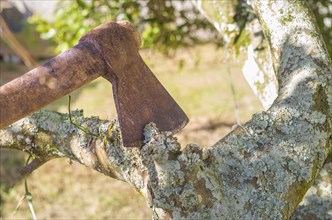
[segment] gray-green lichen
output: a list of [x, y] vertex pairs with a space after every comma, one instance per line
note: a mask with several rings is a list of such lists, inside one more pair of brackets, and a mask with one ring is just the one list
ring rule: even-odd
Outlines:
[[291, 219], [299, 219], [297, 220], [303, 219], [309, 216], [313, 219], [332, 219], [332, 178], [331, 180], [332, 172], [332, 162], [325, 164], [323, 168], [316, 179], [314, 184], [307, 192], [304, 198], [296, 209], [292, 215]]
[[[268, 112], [260, 112], [254, 115], [252, 120], [243, 126], [236, 129], [224, 139], [211, 148], [203, 149], [194, 144], [189, 144], [180, 152], [180, 146], [175, 138], [166, 133], [161, 134], [154, 124], [148, 124], [144, 132], [146, 142], [142, 148], [124, 148], [121, 143], [121, 138], [118, 121], [101, 121], [95, 118], [85, 119], [80, 116], [75, 117], [75, 121], [84, 126], [95, 125], [91, 132], [97, 132], [103, 139], [89, 136], [84, 132], [69, 126], [60, 126], [60, 130], [53, 130], [54, 126], [50, 122], [44, 123], [49, 117], [53, 123], [67, 124], [68, 116], [55, 113], [42, 111], [31, 116], [14, 125], [12, 131], [19, 132], [20, 136], [16, 138], [8, 138], [8, 142], [2, 142], [10, 145], [14, 139], [25, 141], [30, 136], [20, 131], [30, 130], [30, 126], [39, 131], [43, 129], [45, 134], [56, 136], [55, 140], [61, 141], [62, 132], [67, 132], [68, 143], [58, 149], [66, 148], [65, 154], [71, 158], [98, 171], [110, 176], [129, 183], [147, 198], [147, 203], [153, 210], [154, 218], [195, 219], [210, 218], [215, 219], [244, 218], [248, 219], [271, 218], [280, 219], [289, 216], [317, 171], [325, 157], [318, 148], [322, 143], [316, 141], [325, 138], [326, 133], [315, 129], [315, 124], [323, 124], [327, 121], [319, 118], [308, 120], [311, 115], [287, 108], [282, 104]], [[39, 136], [35, 136], [29, 143], [34, 143]], [[306, 132], [301, 131], [303, 125], [307, 128]], [[50, 128], [52, 132], [45, 130]]]
[[[327, 133], [315, 131], [315, 123], [322, 124], [325, 120], [313, 120], [308, 124], [306, 124], [307, 132], [303, 133], [302, 122], [308, 120], [308, 115], [289, 111], [289, 109], [282, 107], [271, 112], [261, 112], [254, 115], [253, 119], [241, 128], [241, 126], [213, 147], [204, 149], [192, 144], [186, 146], [184, 150], [180, 153], [178, 143], [172, 137], [160, 134], [153, 125], [149, 125], [145, 133], [147, 142], [142, 149], [142, 153], [149, 177], [146, 184], [146, 192], [149, 206], [153, 208], [154, 218], [164, 218], [171, 217], [176, 219], [181, 218], [191, 219], [204, 218], [238, 218], [255, 219], [266, 218], [281, 219], [290, 215], [304, 194], [315, 174], [324, 161], [326, 155], [320, 155], [313, 146], [322, 144], [315, 142], [315, 138], [326, 139]], [[299, 143], [299, 139], [307, 136], [308, 138]], [[288, 116], [294, 114], [296, 120]], [[286, 129], [294, 125], [295, 129]], [[167, 146], [166, 140], [172, 144]]]

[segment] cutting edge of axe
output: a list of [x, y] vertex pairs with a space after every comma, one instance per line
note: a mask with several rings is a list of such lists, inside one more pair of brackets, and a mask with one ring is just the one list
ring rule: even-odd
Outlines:
[[139, 34], [135, 27], [128, 22], [109, 22], [98, 26], [82, 37], [77, 45], [18, 78], [0, 87], [0, 129], [5, 127], [39, 109], [95, 79], [101, 76], [112, 83], [113, 93], [124, 147], [142, 146], [144, 137], [142, 132], [146, 124], [154, 122], [160, 131], [175, 133], [182, 129], [189, 122], [188, 118], [184, 112], [165, 89], [142, 59], [139, 53], [139, 48], [141, 43]]

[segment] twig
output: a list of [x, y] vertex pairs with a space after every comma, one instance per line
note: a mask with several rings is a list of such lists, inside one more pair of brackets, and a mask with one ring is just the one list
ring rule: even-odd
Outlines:
[[89, 135], [100, 139], [103, 140], [103, 137], [100, 136], [91, 132], [86, 128], [74, 122], [73, 121], [71, 115], [71, 97], [72, 96], [68, 95], [68, 107], [69, 117], [70, 123], [78, 129]]

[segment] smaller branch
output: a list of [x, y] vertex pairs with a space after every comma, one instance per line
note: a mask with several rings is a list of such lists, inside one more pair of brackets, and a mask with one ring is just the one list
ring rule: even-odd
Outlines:
[[46, 160], [43, 158], [36, 158], [38, 159], [33, 159], [33, 161], [22, 168], [19, 170], [21, 171], [19, 171], [23, 178], [24, 177], [25, 177], [29, 175], [35, 170], [37, 169], [51, 159]]
[[[114, 141], [119, 133], [118, 126], [113, 126], [117, 121], [101, 121], [96, 117], [89, 119], [83, 119], [82, 111], [75, 111], [70, 113], [73, 120], [80, 123], [80, 126], [89, 128], [89, 132], [86, 133], [78, 129], [70, 123], [68, 114], [62, 114], [54, 112], [40, 111], [31, 115], [0, 131], [0, 148], [6, 148], [20, 150], [29, 153], [34, 159], [32, 162], [22, 169], [22, 175], [27, 175], [48, 161], [55, 158], [69, 158], [111, 177], [122, 180], [121, 175], [114, 173], [113, 167], [109, 164], [106, 149], [106, 142], [89, 134], [92, 133], [105, 137], [105, 141]], [[102, 131], [98, 129], [106, 129]]]

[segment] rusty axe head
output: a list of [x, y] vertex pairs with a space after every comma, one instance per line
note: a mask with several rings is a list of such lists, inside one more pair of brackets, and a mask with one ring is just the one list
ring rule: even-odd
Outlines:
[[138, 31], [128, 22], [108, 22], [97, 27], [81, 38], [78, 45], [62, 54], [55, 57], [41, 66], [8, 83], [0, 88], [0, 111], [0, 129], [29, 114], [41, 108], [51, 102], [102, 75], [106, 79], [112, 83], [115, 102], [124, 146], [140, 146], [143, 141], [143, 127], [153, 121], [160, 130], [175, 133], [185, 126], [189, 119], [145, 64], [139, 54], [140, 38]]
[[174, 133], [183, 128], [189, 120], [183, 111], [165, 89], [142, 59], [138, 51], [141, 44], [140, 36], [137, 30], [128, 22], [110, 22], [97, 27], [81, 38], [79, 42], [91, 42], [103, 55], [103, 59], [107, 68], [103, 77], [112, 83], [113, 89], [113, 93], [124, 146], [141, 146], [143, 139], [143, 127], [150, 122], [154, 122], [161, 131], [166, 131]]

